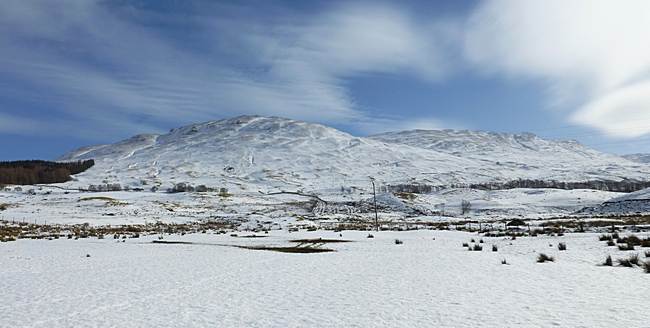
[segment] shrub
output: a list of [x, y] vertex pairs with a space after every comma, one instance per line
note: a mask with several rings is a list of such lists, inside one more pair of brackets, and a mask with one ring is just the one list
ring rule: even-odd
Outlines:
[[221, 188], [220, 187], [218, 196], [225, 198], [232, 196], [228, 191], [228, 189], [226, 188]]
[[502, 265], [507, 265], [508, 264], [506, 260], [507, 259], [503, 259], [501, 262]]
[[624, 251], [634, 250], [634, 245], [630, 244], [624, 244], [626, 245], [619, 244], [618, 246], [619, 250]]
[[462, 246], [465, 247], [469, 247], [468, 243], [463, 243]]
[[650, 258], [650, 251], [646, 251], [644, 254], [646, 258]]
[[481, 239], [480, 238], [479, 243], [484, 243], [483, 239]]
[[492, 250], [493, 252], [497, 252], [498, 250], [498, 249], [497, 245], [492, 245]]
[[607, 240], [607, 246], [616, 246], [616, 244], [613, 240], [609, 240], [608, 242]]
[[612, 259], [610, 255], [608, 255], [604, 263], [603, 262], [603, 266], [613, 266], [613, 262]]
[[554, 262], [555, 259], [554, 258], [543, 253], [540, 253], [538, 256], [537, 261], [538, 263], [553, 262]]
[[627, 244], [632, 246], [641, 245], [641, 239], [634, 235], [631, 235], [624, 239]]
[[482, 251], [482, 246], [478, 244], [475, 244], [473, 247], [473, 251]]
[[647, 261], [643, 263], [643, 268], [645, 273], [650, 273], [650, 261]]
[[618, 259], [617, 262], [619, 266], [628, 267], [632, 267], [636, 265], [639, 265], [639, 258], [638, 254], [632, 254], [634, 255], [630, 255], [628, 258], [622, 259]]
[[612, 235], [612, 238], [615, 239], [619, 239], [619, 235], [618, 232], [614, 232]]
[[613, 236], [604, 234], [599, 237], [599, 241], [609, 241], [613, 240]]
[[367, 238], [374, 238], [374, 235], [370, 234], [368, 234]]
[[395, 239], [394, 243], [397, 245], [399, 245], [403, 244], [403, 241], [399, 240], [400, 239]]
[[471, 243], [475, 243], [475, 239], [472, 238], [470, 241]]
[[650, 247], [650, 237], [647, 238], [642, 240], [640, 246], [643, 247]]
[[560, 251], [564, 251], [568, 248], [566, 248], [566, 244], [562, 242], [558, 244], [558, 248]]

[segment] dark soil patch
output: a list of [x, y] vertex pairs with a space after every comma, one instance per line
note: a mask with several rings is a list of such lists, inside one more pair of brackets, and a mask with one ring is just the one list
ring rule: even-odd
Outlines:
[[157, 240], [153, 240], [152, 243], [157, 244], [181, 244], [188, 245], [195, 244], [191, 242], [179, 241], [175, 241]]
[[300, 239], [290, 240], [290, 242], [299, 243], [307, 243], [316, 244], [320, 243], [324, 244], [329, 243], [339, 243], [352, 242], [351, 240], [331, 239], [313, 238], [315, 239]]
[[306, 247], [289, 246], [291, 247], [259, 246], [235, 246], [235, 247], [247, 249], [252, 250], [259, 250], [272, 251], [284, 253], [296, 253], [301, 254], [314, 253], [318, 253], [333, 252], [336, 250], [324, 248]]

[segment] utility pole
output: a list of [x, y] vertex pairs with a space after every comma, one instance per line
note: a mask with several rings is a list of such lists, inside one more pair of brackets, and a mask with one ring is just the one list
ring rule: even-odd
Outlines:
[[372, 184], [373, 188], [373, 199], [374, 203], [375, 219], [375, 225], [376, 231], [379, 231], [378, 220], [377, 205], [376, 198], [376, 194], [374, 178], [370, 176], [370, 180]]

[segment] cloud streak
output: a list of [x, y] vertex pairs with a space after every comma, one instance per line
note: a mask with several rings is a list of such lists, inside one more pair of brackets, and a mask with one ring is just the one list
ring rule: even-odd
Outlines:
[[[331, 123], [347, 122], [351, 120], [373, 121], [372, 115], [358, 108], [346, 85], [347, 78], [363, 74], [408, 74], [424, 80], [438, 80], [444, 73], [444, 51], [435, 46], [437, 35], [444, 33], [440, 27], [433, 25], [424, 29], [406, 13], [392, 7], [355, 5], [328, 8], [326, 13], [303, 19], [290, 12], [284, 12], [285, 22], [250, 23], [256, 20], [228, 16], [233, 12], [246, 15], [245, 9], [214, 6], [190, 13], [188, 20], [172, 21], [147, 10], [126, 5], [121, 7], [97, 1], [63, 1], [58, 8], [47, 1], [8, 1], [0, 2], [0, 28], [12, 32], [0, 35], [0, 72], [14, 80], [29, 83], [37, 90], [48, 90], [36, 96], [51, 106], [52, 116], [62, 117], [93, 131], [92, 136], [106, 139], [117, 133], [124, 135], [154, 130], [161, 126], [177, 125], [241, 114], [275, 115]], [[176, 25], [201, 39], [196, 44], [161, 33], [159, 26]], [[12, 96], [33, 97], [32, 91], [8, 81]], [[4, 114], [16, 116], [22, 109], [9, 109]], [[28, 127], [26, 118], [12, 121]]]

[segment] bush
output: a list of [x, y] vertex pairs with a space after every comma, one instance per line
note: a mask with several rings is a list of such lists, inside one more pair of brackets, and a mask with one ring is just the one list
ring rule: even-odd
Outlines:
[[643, 263], [643, 268], [645, 273], [650, 273], [650, 261], [647, 261]]
[[400, 239], [395, 239], [394, 243], [397, 245], [399, 245], [403, 244], [403, 241], [399, 240]]
[[609, 240], [608, 242], [607, 240], [607, 246], [616, 246], [616, 244], [613, 240]]
[[478, 244], [475, 244], [473, 247], [473, 251], [482, 251], [482, 246]]
[[603, 266], [613, 266], [613, 262], [612, 259], [610, 255], [608, 255], [604, 263], [603, 262]]
[[554, 258], [543, 253], [540, 253], [538, 256], [537, 261], [538, 263], [553, 262], [554, 262], [555, 259]]
[[646, 258], [650, 258], [650, 251], [646, 251], [644, 254]]
[[634, 245], [630, 244], [624, 244], [626, 245], [619, 244], [618, 246], [619, 250], [624, 251], [634, 250]]
[[497, 252], [498, 250], [497, 245], [492, 245], [492, 250], [493, 252]]
[[481, 239], [480, 238], [479, 243], [484, 243], [483, 239]]
[[617, 262], [619, 266], [628, 267], [632, 267], [636, 265], [639, 265], [639, 258], [638, 254], [632, 254], [634, 255], [630, 255], [628, 258], [622, 259], [618, 259]]
[[462, 247], [469, 247], [468, 243], [464, 243], [463, 242]]
[[560, 251], [564, 251], [568, 248], [566, 248], [566, 244], [562, 242], [558, 244], [558, 248]]
[[609, 241], [613, 240], [613, 236], [604, 234], [599, 237], [599, 241]]
[[368, 234], [367, 238], [374, 238], [374, 235], [370, 234]]
[[631, 235], [626, 238], [624, 238], [624, 242], [625, 242], [629, 245], [635, 246], [640, 245], [641, 245], [641, 239], [634, 235]]
[[501, 262], [502, 265], [507, 265], [508, 264], [506, 260], [507, 259], [503, 259]]
[[650, 237], [647, 238], [641, 241], [641, 247], [650, 247]]

